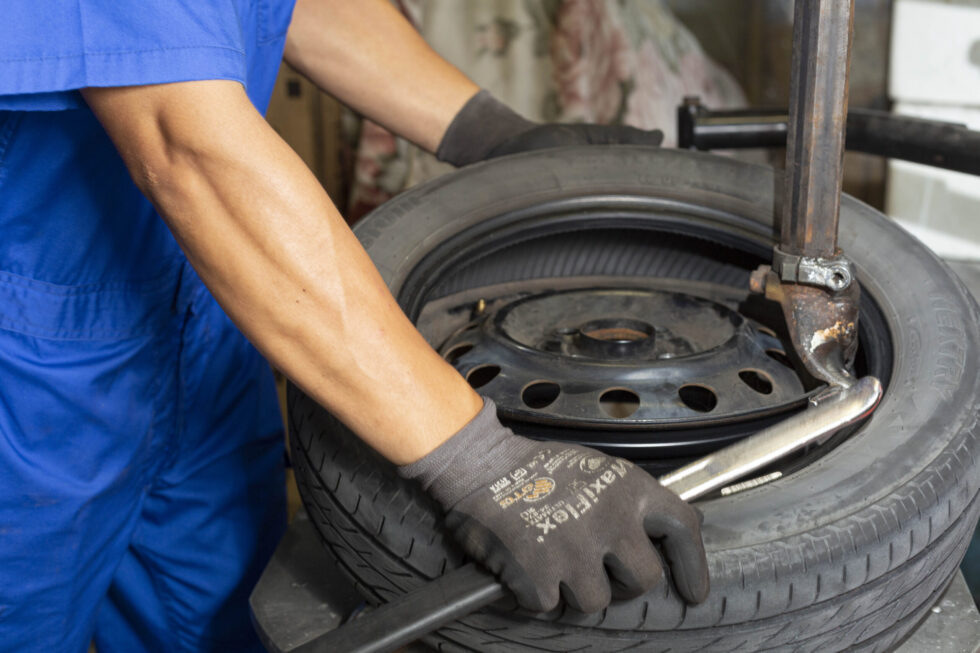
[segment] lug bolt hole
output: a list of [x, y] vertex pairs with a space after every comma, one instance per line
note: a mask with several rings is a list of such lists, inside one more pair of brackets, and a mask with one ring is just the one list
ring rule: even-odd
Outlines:
[[717, 405], [717, 396], [712, 388], [704, 386], [691, 384], [682, 386], [678, 391], [679, 397], [685, 406], [695, 411], [704, 413], [711, 412]]
[[625, 389], [615, 388], [603, 392], [599, 399], [600, 406], [603, 411], [611, 417], [620, 419], [628, 417], [638, 410], [640, 401], [639, 396], [635, 393]]
[[555, 383], [543, 381], [539, 381], [529, 385], [522, 391], [522, 400], [524, 404], [533, 409], [542, 409], [552, 404], [560, 395], [561, 389], [559, 385]]
[[498, 376], [501, 371], [501, 367], [494, 365], [482, 365], [473, 369], [466, 375], [466, 379], [471, 386], [475, 389], [485, 386]]
[[792, 362], [784, 351], [773, 349], [766, 349], [766, 355], [789, 369], [794, 369]]
[[757, 392], [766, 395], [773, 393], [773, 385], [772, 381], [767, 375], [755, 370], [743, 370], [738, 373], [739, 378], [748, 386]]
[[444, 358], [452, 365], [456, 364], [460, 358], [473, 349], [473, 345], [469, 343], [461, 343], [454, 346], [444, 354]]

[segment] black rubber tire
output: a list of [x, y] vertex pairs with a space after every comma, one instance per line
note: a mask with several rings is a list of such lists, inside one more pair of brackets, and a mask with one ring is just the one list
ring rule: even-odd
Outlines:
[[[915, 626], [956, 571], [980, 514], [980, 474], [976, 460], [980, 398], [978, 308], [969, 293], [941, 261], [874, 210], [846, 196], [842, 199], [840, 244], [856, 265], [864, 293], [875, 302], [890, 332], [894, 357], [885, 397], [872, 419], [857, 433], [809, 466], [775, 482], [732, 496], [700, 502], [713, 589], [705, 604], [686, 607], [667, 587], [590, 616], [563, 609], [544, 615], [527, 615], [490, 608], [450, 625], [426, 641], [443, 651], [781, 651], [889, 650]], [[711, 155], [636, 147], [592, 147], [530, 153], [466, 168], [409, 191], [372, 213], [355, 230], [397, 296], [415, 269], [436, 246], [500, 215], [550, 200], [613, 194], [674, 199], [682, 216], [685, 204], [710, 208], [689, 221], [756, 243], [762, 252], [772, 243], [773, 171]], [[437, 507], [415, 486], [398, 478], [392, 467], [298, 390], [290, 387], [288, 403], [293, 458], [302, 497], [327, 546], [367, 599], [381, 602], [461, 563], [461, 555], [442, 533]]]

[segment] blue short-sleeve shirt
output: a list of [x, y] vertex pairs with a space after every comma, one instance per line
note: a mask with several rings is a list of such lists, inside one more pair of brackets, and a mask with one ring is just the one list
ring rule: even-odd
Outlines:
[[294, 0], [4, 0], [0, 9], [0, 230], [0, 304], [8, 317], [22, 309], [30, 313], [30, 306], [11, 308], [11, 302], [23, 301], [8, 286], [40, 283], [91, 291], [114, 284], [148, 282], [167, 274], [183, 258], [165, 226], [131, 180], [117, 152], [79, 93], [80, 88], [153, 84], [199, 80], [226, 79], [240, 82], [259, 111], [265, 110], [277, 75]]
[[119, 650], [258, 650], [248, 623], [246, 593], [278, 539], [284, 521], [281, 422], [269, 368], [208, 295], [161, 218], [136, 187], [116, 149], [78, 92], [80, 88], [222, 79], [240, 82], [260, 112], [267, 104], [280, 62], [294, 0], [0, 0], [0, 595], [0, 650], [84, 650], [93, 635]]

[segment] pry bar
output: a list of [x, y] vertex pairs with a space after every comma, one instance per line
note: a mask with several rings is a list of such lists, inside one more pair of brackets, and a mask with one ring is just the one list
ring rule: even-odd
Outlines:
[[[367, 613], [334, 630], [294, 648], [274, 653], [381, 653], [406, 645], [451, 622], [507, 596], [507, 591], [490, 573], [471, 563], [450, 572]], [[871, 414], [882, 395], [881, 383], [873, 377], [864, 377], [847, 388], [834, 388], [811, 401], [812, 405], [802, 412], [745, 439], [661, 477], [660, 482], [686, 500], [697, 498], [730, 483]]]

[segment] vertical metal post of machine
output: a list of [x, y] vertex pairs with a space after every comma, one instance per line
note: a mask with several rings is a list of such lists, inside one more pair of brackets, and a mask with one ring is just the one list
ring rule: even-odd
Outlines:
[[761, 266], [751, 277], [752, 290], [780, 303], [794, 348], [809, 373], [833, 387], [849, 387], [855, 381], [849, 369], [856, 353], [859, 291], [852, 263], [839, 251], [837, 241], [848, 96], [848, 77], [853, 24], [854, 0], [795, 0], [792, 72], [784, 183], [782, 188], [780, 243], [774, 248], [772, 266]]

